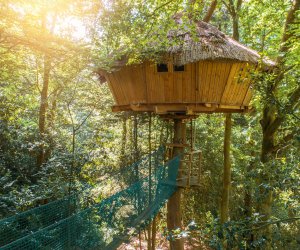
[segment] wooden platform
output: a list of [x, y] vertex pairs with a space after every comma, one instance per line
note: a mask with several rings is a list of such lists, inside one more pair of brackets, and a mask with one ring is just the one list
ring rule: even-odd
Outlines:
[[205, 103], [159, 103], [150, 104], [136, 103], [138, 104], [120, 105], [116, 105], [111, 108], [113, 112], [127, 111], [144, 112], [151, 112], [155, 113], [159, 115], [173, 114], [194, 115], [198, 113], [245, 113], [251, 111], [252, 108], [248, 106], [228, 105], [213, 104]]

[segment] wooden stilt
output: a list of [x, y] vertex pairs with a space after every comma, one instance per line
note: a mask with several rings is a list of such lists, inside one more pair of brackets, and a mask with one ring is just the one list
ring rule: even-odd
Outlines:
[[141, 240], [142, 242], [141, 237], [141, 232], [139, 229], [139, 249], [142, 250], [142, 245]]
[[[181, 201], [181, 196], [182, 190], [178, 189], [172, 196], [169, 200], [167, 204], [167, 221], [168, 229], [170, 232], [175, 229], [183, 227], [182, 226], [182, 215], [180, 203]], [[174, 136], [173, 143], [176, 144], [181, 144], [185, 143], [185, 134], [186, 136], [185, 129], [185, 124], [182, 119], [176, 119], [175, 117], [174, 122]], [[183, 250], [184, 248], [183, 239], [175, 239], [177, 240], [170, 241], [170, 249], [173, 250]], [[182, 147], [178, 147], [174, 146], [173, 151], [173, 157], [174, 157], [183, 153], [184, 148]], [[178, 176], [179, 179], [181, 177], [179, 176]], [[180, 175], [180, 171], [179, 171], [179, 175]], [[181, 165], [179, 168], [180, 169]]]
[[[149, 195], [149, 204], [151, 204], [152, 200], [152, 178], [151, 180], [152, 174], [152, 162], [151, 155], [152, 147], [151, 143], [152, 121], [152, 117], [150, 112], [149, 114], [148, 132], [148, 143], [149, 161], [149, 191], [148, 189]], [[148, 227], [147, 233], [148, 231], [147, 248], [149, 250], [151, 250], [151, 222]]]
[[222, 197], [221, 201], [220, 222], [222, 223], [226, 223], [224, 222], [228, 221], [229, 215], [229, 202], [231, 183], [231, 170], [230, 153], [231, 133], [231, 129], [232, 123], [231, 118], [231, 114], [227, 114], [226, 116], [225, 125], [224, 148], [224, 165], [223, 182]]
[[151, 249], [154, 250], [155, 250], [156, 246], [156, 227], [157, 217], [154, 217], [152, 223], [152, 234], [151, 245]]

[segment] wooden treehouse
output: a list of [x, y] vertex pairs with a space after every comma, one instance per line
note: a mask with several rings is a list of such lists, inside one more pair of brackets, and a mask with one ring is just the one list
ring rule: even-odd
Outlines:
[[[227, 36], [212, 25], [198, 21], [195, 25], [197, 39], [193, 40], [191, 32], [178, 30], [168, 32], [168, 39], [177, 43], [164, 50], [158, 49], [155, 53], [155, 57], [145, 51], [141, 51], [141, 55], [150, 55], [143, 56], [138, 64], [128, 64], [128, 58], [126, 54], [120, 60], [116, 60], [113, 67], [109, 70], [99, 69], [100, 80], [107, 82], [115, 100], [115, 105], [111, 108], [115, 112], [123, 111], [144, 112], [152, 112], [166, 119], [172, 119], [174, 123], [174, 131], [173, 142], [167, 146], [170, 158], [179, 155], [183, 155], [178, 175], [178, 186], [183, 187], [198, 186], [201, 182], [201, 151], [193, 151], [193, 147], [187, 146], [186, 133], [186, 121], [194, 118], [201, 113], [209, 113], [220, 112], [229, 113], [249, 111], [252, 92], [251, 71], [266, 69], [273, 66], [273, 62], [266, 60], [261, 60], [259, 54]], [[179, 228], [181, 224], [179, 207], [181, 194], [180, 188], [171, 198], [168, 203], [168, 226], [171, 230], [176, 224]], [[182, 246], [175, 249], [184, 249]], [[155, 51], [155, 46], [151, 49]]]
[[[193, 41], [189, 33], [185, 33], [172, 31], [168, 36], [172, 38], [181, 39], [182, 43], [171, 47], [163, 53], [158, 61], [153, 61], [150, 55], [138, 64], [127, 65], [126, 55], [124, 55], [125, 60], [115, 62], [115, 66], [109, 71], [98, 69], [102, 80], [107, 81], [115, 101], [115, 105], [111, 108], [115, 112], [123, 111], [146, 112], [152, 112], [167, 118], [175, 119], [182, 118], [182, 120], [191, 119], [201, 113], [226, 112], [246, 112], [250, 109], [250, 102], [252, 94], [251, 85], [251, 71], [258, 68], [260, 58], [258, 53], [248, 48], [222, 33], [212, 25], [202, 22], [196, 23], [198, 35], [198, 42]], [[178, 186], [199, 186], [201, 162], [201, 154], [184, 147], [185, 138], [180, 142], [172, 145], [185, 153], [179, 173]], [[272, 62], [265, 60], [260, 64], [264, 67], [272, 66]], [[170, 155], [174, 155], [172, 148]]]
[[[114, 66], [110, 72], [102, 70], [98, 70], [103, 79], [107, 81], [114, 98], [116, 104], [112, 108], [114, 112], [122, 111], [153, 112], [160, 115], [169, 114], [182, 114], [191, 115], [199, 113], [226, 112], [244, 112], [250, 109], [249, 104], [251, 97], [251, 78], [250, 71], [258, 66], [259, 58], [258, 53], [244, 46], [222, 33], [213, 26], [202, 22], [197, 23], [198, 37], [199, 41], [193, 42], [188, 33], [173, 35], [182, 38], [182, 44], [171, 47], [161, 56], [161, 61], [157, 62], [152, 61], [151, 58], [145, 58], [143, 62], [139, 64], [127, 65], [126, 59], [121, 61], [116, 61]], [[271, 62], [264, 60], [265, 65], [271, 64]]]

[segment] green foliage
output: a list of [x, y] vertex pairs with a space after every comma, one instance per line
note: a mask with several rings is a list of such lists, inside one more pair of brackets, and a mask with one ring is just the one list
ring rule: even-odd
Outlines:
[[[191, 6], [189, 1], [141, 1], [96, 1], [92, 0], [76, 1], [63, 0], [49, 1], [1, 1], [0, 2], [0, 139], [0, 219], [64, 197], [71, 191], [77, 191], [99, 185], [102, 193], [94, 189], [94, 195], [85, 199], [85, 204], [92, 204], [117, 190], [116, 180], [98, 184], [108, 176], [119, 171], [121, 166], [132, 163], [136, 153], [141, 157], [148, 152], [148, 114], [138, 115], [138, 153], [134, 151], [133, 132], [133, 114], [112, 114], [110, 107], [114, 103], [108, 86], [99, 84], [96, 72], [99, 67], [110, 67], [115, 60], [125, 53], [130, 57], [130, 63], [138, 62], [144, 55], [156, 57], [151, 48], [155, 46], [164, 49], [170, 45], [166, 35], [169, 30], [190, 28], [187, 20], [192, 17], [200, 21], [208, 9], [209, 1], [196, 1]], [[232, 175], [230, 209], [231, 222], [221, 226], [217, 220], [222, 186], [224, 117], [218, 114], [199, 116], [195, 125], [196, 148], [203, 150], [203, 173], [201, 187], [183, 191], [184, 222], [188, 224], [193, 218], [200, 229], [200, 238], [216, 249], [220, 248], [225, 239], [229, 247], [242, 249], [248, 244], [258, 247], [266, 242], [252, 228], [261, 217], [257, 210], [268, 191], [273, 190], [272, 217], [272, 247], [280, 249], [288, 246], [292, 249], [299, 249], [299, 224], [292, 219], [299, 217], [299, 168], [299, 100], [291, 105], [291, 96], [299, 87], [300, 44], [299, 39], [300, 29], [298, 24], [289, 28], [295, 35], [286, 42], [289, 48], [277, 72], [253, 73], [254, 111], [248, 115], [234, 115], [232, 137]], [[279, 56], [284, 25], [291, 1], [251, 0], [242, 2], [239, 18], [240, 41], [274, 60]], [[282, 117], [282, 122], [274, 137], [276, 149], [271, 160], [261, 165], [262, 132], [260, 123], [265, 106], [274, 109], [274, 117]], [[51, 66], [47, 99], [46, 126], [45, 136], [39, 133], [39, 111], [44, 78], [44, 56], [51, 56]], [[218, 1], [218, 5], [211, 22], [226, 33], [232, 34], [231, 16], [226, 5], [229, 1]], [[153, 116], [151, 140], [153, 148], [171, 139], [170, 125]], [[41, 168], [37, 167], [36, 159], [41, 147], [45, 150], [46, 159]], [[172, 15], [182, 11], [183, 24], [176, 24]], [[275, 89], [271, 88], [279, 73], [283, 75]], [[128, 175], [119, 179], [127, 183]], [[250, 235], [255, 235], [255, 239], [249, 241]], [[284, 223], [274, 223], [283, 219]], [[100, 239], [88, 239], [92, 242]]]

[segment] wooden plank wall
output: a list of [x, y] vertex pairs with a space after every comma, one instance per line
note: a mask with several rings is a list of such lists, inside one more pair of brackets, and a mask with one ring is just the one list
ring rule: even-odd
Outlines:
[[227, 105], [235, 105], [248, 106], [251, 98], [250, 81], [250, 74], [249, 72], [251, 68], [247, 63], [234, 63], [231, 67], [231, 69], [230, 73], [228, 77], [227, 83], [221, 98], [221, 103]]
[[145, 67], [144, 63], [139, 65], [134, 65], [126, 66], [117, 71], [114, 72], [107, 75], [109, 86], [112, 92], [115, 99], [117, 105], [127, 105], [131, 103], [133, 104], [142, 103], [147, 103], [147, 90], [145, 74]]
[[148, 62], [138, 65], [126, 66], [119, 70], [107, 75], [107, 79], [117, 105], [139, 104], [178, 103], [197, 103], [218, 104], [236, 106], [248, 106], [252, 95], [250, 87], [250, 76], [249, 71], [251, 67], [246, 63], [222, 62], [206, 61], [199, 62], [185, 65], [185, 72], [173, 72], [173, 64], [168, 64], [169, 72], [157, 72], [155, 64]]
[[220, 98], [225, 88], [230, 71], [232, 63], [218, 62], [219, 63], [209, 61], [197, 62], [198, 86], [198, 95], [196, 96], [197, 102], [210, 103], [216, 103], [216, 104], [220, 103]]

